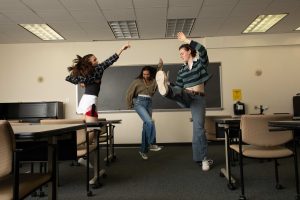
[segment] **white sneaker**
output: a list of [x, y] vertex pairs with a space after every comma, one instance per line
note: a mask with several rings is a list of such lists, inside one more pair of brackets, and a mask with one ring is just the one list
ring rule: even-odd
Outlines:
[[148, 158], [147, 154], [140, 152], [139, 153], [144, 160], [147, 160]]
[[168, 82], [167, 77], [164, 71], [160, 70], [158, 72], [157, 70], [156, 77], [155, 77], [158, 87], [159, 93], [163, 96], [165, 96], [168, 92], [168, 84], [167, 84]]
[[213, 160], [210, 160], [206, 159], [202, 161], [202, 169], [203, 171], [207, 171], [210, 170], [210, 166], [213, 164]]
[[98, 179], [97, 175], [96, 177], [95, 175], [89, 182], [90, 185], [94, 185]]
[[158, 146], [159, 145], [150, 145], [149, 148], [150, 151], [159, 151], [163, 148]]
[[[83, 158], [79, 158], [78, 161], [78, 163], [84, 166], [87, 166], [87, 160]], [[93, 166], [90, 162], [89, 164], [89, 168], [93, 168]]]

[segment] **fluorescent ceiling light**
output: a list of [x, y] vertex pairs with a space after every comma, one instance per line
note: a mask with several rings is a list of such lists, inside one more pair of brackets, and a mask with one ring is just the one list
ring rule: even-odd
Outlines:
[[113, 32], [116, 39], [137, 39], [139, 38], [139, 34], [137, 26], [136, 21], [112, 21], [108, 22], [110, 27]]
[[21, 26], [38, 37], [43, 40], [63, 40], [65, 39], [56, 32], [49, 26], [46, 24], [18, 24]]
[[279, 14], [275, 15], [260, 15], [242, 32], [245, 33], [250, 33], [261, 32], [265, 32], [268, 30], [282, 19], [286, 16], [288, 15], [286, 14]]
[[167, 24], [166, 37], [176, 37], [176, 36], [178, 32], [182, 32], [186, 35], [189, 36], [193, 27], [195, 20], [195, 18], [189, 18], [185, 19], [169, 19], [167, 20]]
[[294, 29], [297, 31], [300, 31], [300, 27], [296, 28], [298, 29]]

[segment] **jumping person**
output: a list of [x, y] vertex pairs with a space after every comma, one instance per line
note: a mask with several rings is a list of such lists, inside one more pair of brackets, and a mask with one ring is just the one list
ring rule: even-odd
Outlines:
[[[76, 59], [73, 60], [73, 65], [67, 68], [71, 75], [67, 76], [65, 80], [73, 84], [78, 84], [84, 88], [84, 93], [80, 101], [79, 105], [77, 109], [77, 114], [83, 114], [85, 119], [90, 121], [93, 120], [98, 120], [98, 115], [96, 111], [97, 100], [100, 90], [101, 82], [104, 71], [106, 69], [110, 66], [117, 61], [122, 52], [130, 47], [130, 45], [126, 44], [117, 52], [103, 62], [99, 64], [97, 58], [92, 54], [88, 54], [82, 57], [78, 55]], [[87, 162], [84, 158], [80, 158], [77, 162], [81, 164], [87, 166]], [[90, 184], [94, 184], [97, 179], [96, 174], [90, 182]], [[92, 168], [93, 167], [90, 162], [88, 167]], [[94, 169], [95, 175], [96, 173]]]
[[155, 79], [155, 77], [157, 70], [156, 68], [149, 66], [144, 66], [141, 71], [137, 78], [131, 83], [127, 91], [127, 97], [126, 95], [127, 105], [129, 109], [134, 108], [137, 113], [143, 121], [142, 138], [141, 146], [139, 153], [143, 159], [147, 160], [148, 158], [147, 154], [148, 150], [153, 151], [159, 151], [162, 149], [156, 143], [156, 130], [154, 122], [152, 118], [152, 97], [157, 90], [157, 85]]
[[91, 109], [93, 104], [97, 105], [97, 99], [100, 91], [101, 81], [105, 69], [106, 69], [110, 66], [117, 61], [122, 52], [130, 47], [130, 45], [126, 43], [121, 49], [103, 62], [99, 64], [97, 58], [92, 54], [88, 54], [82, 57], [78, 55], [76, 59], [73, 60], [73, 65], [67, 68], [71, 75], [66, 77], [66, 81], [67, 81], [73, 84], [78, 84], [85, 89], [84, 93], [80, 101], [77, 111], [78, 114], [85, 114]]
[[[185, 43], [179, 47], [180, 58], [183, 60], [184, 64], [178, 72], [175, 85], [173, 84], [168, 84], [167, 76], [162, 70], [157, 72], [156, 77], [159, 93], [169, 99], [175, 100], [180, 106], [191, 109], [193, 124], [193, 137], [192, 142], [193, 160], [201, 165], [203, 171], [208, 171], [213, 160], [208, 160], [207, 155], [207, 141], [204, 128], [205, 116], [205, 108], [206, 104], [205, 99], [205, 83], [210, 79], [211, 75], [208, 74], [207, 69], [209, 61], [206, 48], [195, 41], [187, 39], [184, 33], [180, 32], [177, 35], [178, 40]], [[197, 51], [199, 54], [199, 59], [196, 58]]]

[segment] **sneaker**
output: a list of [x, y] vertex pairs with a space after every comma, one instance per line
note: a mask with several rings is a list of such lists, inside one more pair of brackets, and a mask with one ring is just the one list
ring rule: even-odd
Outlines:
[[96, 177], [95, 175], [90, 181], [89, 179], [89, 184], [92, 185], [94, 185], [98, 179], [97, 175]]
[[[78, 161], [78, 163], [84, 166], [87, 166], [87, 160], [83, 158], [79, 158]], [[89, 168], [93, 168], [93, 166], [90, 162], [89, 164]]]
[[210, 170], [210, 166], [213, 164], [213, 160], [210, 160], [206, 159], [202, 161], [202, 169], [203, 171], [207, 171]]
[[148, 158], [147, 154], [140, 152], [139, 153], [144, 160], [147, 160]]
[[158, 146], [159, 145], [150, 145], [149, 148], [150, 151], [159, 151], [163, 148]]
[[168, 83], [167, 77], [164, 71], [160, 70], [156, 73], [156, 77], [155, 77], [158, 87], [159, 92], [162, 96], [166, 96], [166, 95], [168, 92], [168, 86], [167, 81]]

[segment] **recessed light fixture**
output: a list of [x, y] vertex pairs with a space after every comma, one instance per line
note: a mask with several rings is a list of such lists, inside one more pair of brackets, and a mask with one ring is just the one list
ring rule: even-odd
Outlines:
[[286, 14], [278, 14], [274, 15], [260, 15], [242, 32], [245, 33], [258, 33], [265, 32], [268, 30], [282, 19], [288, 15]]
[[108, 22], [110, 27], [113, 32], [116, 39], [138, 39], [139, 37], [138, 29], [137, 26], [136, 21], [112, 21]]
[[56, 32], [49, 26], [46, 24], [18, 24], [30, 32], [38, 37], [43, 40], [64, 40], [64, 38]]
[[178, 32], [182, 32], [186, 35], [189, 36], [193, 27], [195, 20], [195, 18], [189, 18], [185, 19], [169, 19], [167, 20], [167, 24], [166, 37], [172, 38], [175, 37]]

